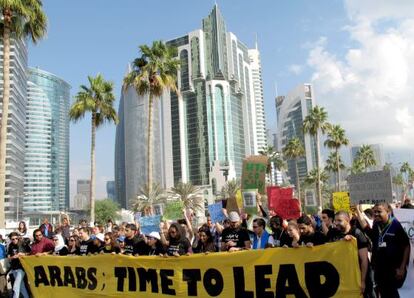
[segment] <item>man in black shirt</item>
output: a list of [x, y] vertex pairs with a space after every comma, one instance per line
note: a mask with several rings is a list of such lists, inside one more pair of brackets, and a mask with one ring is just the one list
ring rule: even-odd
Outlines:
[[222, 251], [235, 251], [245, 249], [251, 249], [251, 243], [249, 235], [247, 230], [240, 226], [240, 218], [237, 212], [233, 211], [229, 213], [230, 227], [224, 229], [222, 233], [222, 237], [221, 248]]
[[351, 227], [349, 213], [342, 211], [335, 214], [335, 228], [330, 230], [327, 235], [330, 242], [338, 241], [343, 239], [346, 240], [351, 240], [354, 236], [357, 241], [358, 254], [361, 273], [361, 293], [364, 294], [364, 297], [372, 297], [372, 284], [369, 279], [368, 273], [369, 265], [368, 252], [369, 242], [363, 232], [357, 228]]
[[145, 239], [137, 235], [137, 228], [135, 224], [127, 224], [125, 228], [125, 243], [124, 254], [129, 255], [147, 255], [148, 253], [148, 248], [145, 242]]
[[25, 273], [21, 264], [19, 258], [26, 255], [30, 252], [30, 248], [23, 244], [19, 237], [17, 232], [13, 232], [8, 235], [11, 241], [8, 247], [7, 255], [10, 260], [10, 267], [11, 271], [10, 272], [13, 276], [14, 280], [13, 287], [14, 297], [19, 297], [20, 293], [22, 294], [24, 298], [29, 298], [29, 296], [25, 284], [24, 279]]
[[321, 232], [326, 235], [328, 234], [328, 232], [334, 228], [334, 220], [335, 214], [333, 210], [329, 209], [324, 209], [323, 211], [322, 209], [321, 215], [322, 223]]
[[97, 247], [94, 243], [93, 239], [90, 238], [90, 232], [88, 228], [84, 227], [82, 227], [79, 231], [79, 236], [81, 240], [80, 245], [79, 251], [79, 255], [81, 255], [94, 254], [99, 252], [99, 247]]
[[273, 247], [283, 247], [284, 245], [288, 245], [291, 241], [289, 236], [286, 230], [283, 226], [283, 220], [280, 216], [276, 215], [276, 216], [271, 217], [269, 223], [271, 229], [273, 233]]
[[325, 235], [322, 233], [317, 231], [316, 232], [314, 227], [310, 218], [306, 215], [302, 215], [297, 221], [301, 236], [300, 237], [299, 244], [302, 245], [310, 246], [319, 245], [326, 243], [327, 240]]

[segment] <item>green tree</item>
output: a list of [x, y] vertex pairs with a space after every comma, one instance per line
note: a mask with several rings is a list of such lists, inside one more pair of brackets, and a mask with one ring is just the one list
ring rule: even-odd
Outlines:
[[324, 143], [324, 145], [331, 149], [333, 149], [335, 153], [336, 161], [336, 171], [332, 171], [336, 173], [336, 185], [337, 183], [336, 190], [340, 192], [340, 170], [344, 168], [344, 167], [341, 168], [340, 160], [341, 158], [339, 153], [339, 149], [343, 146], [347, 146], [349, 144], [349, 140], [346, 138], [345, 131], [341, 126], [337, 125], [331, 125], [327, 131], [327, 139]]
[[96, 129], [107, 122], [111, 122], [118, 123], [118, 118], [115, 110], [113, 107], [115, 97], [113, 93], [113, 83], [105, 80], [99, 73], [95, 78], [88, 75], [89, 86], [81, 85], [79, 91], [76, 96], [76, 100], [71, 107], [69, 112], [69, 116], [72, 121], [76, 122], [84, 118], [86, 113], [91, 113], [91, 194], [90, 199], [91, 215], [91, 221], [95, 222], [95, 182], [96, 178], [95, 159], [95, 147]]
[[282, 156], [282, 154], [274, 149], [273, 146], [266, 146], [268, 147], [263, 147], [261, 151], [259, 151], [259, 155], [263, 155], [268, 157], [268, 164], [266, 172], [269, 178], [270, 184], [271, 185], [273, 185], [272, 169], [279, 170], [277, 171], [282, 171], [287, 168], [286, 167], [286, 163]]
[[[283, 149], [283, 155], [289, 160], [293, 160], [295, 165], [296, 183], [296, 187], [298, 199], [301, 200], [300, 178], [299, 175], [297, 163], [300, 158], [304, 156], [305, 156], [305, 151], [302, 143], [299, 138], [293, 138], [289, 140], [289, 141]], [[304, 206], [304, 204], [301, 205]]]
[[152, 160], [153, 156], [152, 147], [152, 120], [154, 99], [159, 98], [167, 91], [173, 91], [178, 93], [177, 84], [177, 74], [179, 67], [180, 61], [176, 58], [177, 54], [177, 48], [168, 46], [163, 41], [154, 41], [151, 47], [144, 45], [140, 45], [141, 56], [133, 61], [132, 71], [125, 76], [123, 87], [125, 91], [130, 86], [134, 86], [139, 96], [144, 96], [148, 95], [149, 99], [147, 138], [147, 184], [151, 188], [153, 184], [152, 171]]
[[110, 199], [105, 199], [103, 200], [97, 200], [96, 203], [96, 212], [95, 221], [102, 224], [106, 223], [108, 219], [116, 220], [121, 218], [118, 213], [117, 213], [120, 209], [119, 205]]
[[[327, 184], [328, 178], [329, 180], [329, 175], [323, 170], [319, 169], [319, 172], [317, 168], [313, 169], [307, 174], [307, 175], [304, 181], [306, 185], [312, 185], [316, 188], [319, 180], [322, 183], [320, 184]], [[318, 178], [318, 171], [319, 173], [319, 179]], [[320, 205], [323, 206], [323, 205], [324, 204]]]
[[372, 148], [370, 145], [362, 145], [358, 151], [356, 155], [356, 159], [362, 164], [364, 170], [367, 172], [369, 168], [376, 165], [376, 161], [373, 149]]
[[10, 87], [10, 59], [11, 39], [24, 39], [29, 38], [35, 44], [46, 34], [47, 26], [47, 18], [43, 10], [41, 1], [31, 0], [0, 0], [0, 7], [3, 16], [0, 20], [0, 32], [2, 36], [3, 50], [3, 87], [2, 108], [0, 128], [0, 228], [5, 228], [4, 198], [5, 194], [6, 149], [7, 139], [7, 127], [9, 115]]
[[154, 183], [150, 189], [147, 184], [140, 188], [136, 197], [130, 200], [130, 205], [133, 212], [145, 212], [145, 210], [149, 210], [148, 214], [152, 215], [153, 211], [153, 204], [161, 203], [165, 203], [168, 195], [164, 189], [158, 184]]
[[353, 161], [352, 165], [349, 170], [350, 170], [351, 174], [358, 174], [363, 172], [364, 170], [364, 165], [362, 161], [356, 158]]
[[323, 107], [315, 106], [305, 118], [303, 122], [303, 130], [305, 134], [309, 134], [310, 136], [314, 137], [316, 144], [316, 167], [318, 180], [316, 190], [319, 204], [319, 208], [322, 208], [322, 199], [320, 175], [320, 143], [319, 141], [320, 137], [320, 133], [324, 134], [330, 128], [330, 124], [327, 122], [328, 116], [327, 112], [325, 111]]
[[405, 189], [405, 186], [406, 184], [402, 173], [400, 173], [398, 174], [392, 178], [392, 182], [395, 186], [398, 191], [397, 192], [397, 198], [400, 198], [401, 196], [401, 189]]
[[[338, 169], [342, 170], [345, 169], [345, 166], [339, 154], [339, 152], [335, 151], [332, 152], [331, 151], [326, 162], [325, 170], [332, 173], [336, 173], [337, 174]], [[339, 179], [338, 175], [335, 176], [336, 180], [336, 184], [339, 184]], [[339, 191], [339, 186], [340, 185], [336, 186], [336, 190]]]
[[201, 191], [200, 187], [194, 185], [190, 182], [186, 183], [180, 182], [176, 184], [176, 186], [171, 188], [170, 193], [179, 198], [184, 204], [185, 208], [193, 210], [196, 214], [198, 216], [205, 213], [204, 200]]
[[386, 162], [383, 167], [383, 170], [386, 171], [391, 171], [392, 167], [392, 163]]
[[412, 181], [412, 176], [414, 175], [414, 171], [413, 170], [408, 162], [404, 162], [401, 166], [400, 168], [400, 172], [403, 178], [405, 178], [404, 189], [404, 193], [408, 192], [408, 189], [407, 189], [410, 185], [409, 183], [411, 179]]

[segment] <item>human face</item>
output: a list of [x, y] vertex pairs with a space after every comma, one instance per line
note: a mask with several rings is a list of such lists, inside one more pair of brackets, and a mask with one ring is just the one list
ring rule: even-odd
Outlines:
[[89, 239], [89, 237], [88, 233], [82, 230], [79, 231], [79, 236], [81, 239], [85, 241]]
[[69, 244], [72, 246], [75, 245], [75, 239], [71, 237], [69, 240]]
[[107, 244], [109, 244], [111, 242], [111, 238], [109, 236], [105, 236], [104, 238], [104, 242]]
[[53, 242], [56, 247], [58, 244], [58, 238], [53, 238]]
[[312, 227], [310, 225], [302, 224], [298, 224], [299, 230], [301, 235], [308, 235], [312, 233]]
[[205, 232], [201, 232], [199, 233], [200, 241], [203, 243], [207, 242], [208, 238], [207, 234]]
[[43, 234], [39, 231], [35, 233], [35, 240], [37, 241], [41, 241], [43, 237]]
[[346, 232], [349, 226], [350, 226], [349, 221], [344, 215], [336, 215], [335, 218], [335, 225], [338, 230], [342, 232]]
[[212, 221], [210, 217], [208, 217], [207, 220], [207, 224], [210, 228], [212, 225]]
[[175, 239], [176, 237], [177, 239], [178, 234], [176, 229], [173, 227], [172, 226], [169, 230], [169, 232], [168, 232], [170, 237]]
[[288, 235], [292, 238], [299, 238], [299, 231], [296, 227], [292, 225], [288, 225], [287, 229]]
[[259, 225], [257, 224], [259, 223], [254, 223], [253, 221], [253, 232], [257, 235], [261, 235], [261, 234], [263, 231], [263, 227]]
[[11, 239], [12, 243], [15, 244], [18, 242], [19, 238], [18, 236], [13, 236]]
[[385, 207], [380, 205], [379, 206], [375, 206], [373, 209], [374, 217], [374, 221], [379, 222], [385, 223], [388, 221], [389, 215]]
[[19, 225], [19, 229], [24, 229], [25, 227], [25, 225], [22, 221]]
[[240, 222], [238, 221], [234, 221], [236, 222], [230, 222], [230, 227], [233, 228], [237, 228], [239, 226]]
[[128, 238], [132, 238], [134, 235], [134, 230], [130, 229], [131, 228], [126, 228], [125, 231], [125, 236]]
[[326, 226], [328, 226], [332, 225], [332, 221], [331, 218], [329, 218], [327, 214], [323, 213], [322, 212], [321, 218], [323, 222], [324, 222]]

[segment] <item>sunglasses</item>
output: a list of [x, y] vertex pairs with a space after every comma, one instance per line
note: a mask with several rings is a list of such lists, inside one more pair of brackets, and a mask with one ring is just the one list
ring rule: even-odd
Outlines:
[[68, 240], [71, 242], [76, 241], [73, 239]]
[[105, 241], [110, 240], [110, 238], [106, 238], [104, 239]]

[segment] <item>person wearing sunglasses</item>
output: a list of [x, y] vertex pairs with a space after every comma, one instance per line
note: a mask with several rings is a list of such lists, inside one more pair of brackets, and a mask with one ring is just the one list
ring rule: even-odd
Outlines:
[[112, 232], [108, 232], [104, 234], [104, 242], [102, 246], [100, 248], [100, 253], [113, 254], [118, 254], [121, 252], [120, 248], [118, 244], [115, 240], [113, 236]]
[[55, 246], [54, 250], [53, 255], [60, 256], [64, 256], [68, 255], [69, 252], [67, 246], [66, 246], [63, 238], [62, 235], [58, 234], [53, 237], [53, 242]]
[[79, 255], [80, 243], [79, 237], [77, 235], [71, 234], [73, 235], [69, 237], [68, 244], [68, 254], [71, 255]]
[[10, 260], [11, 275], [12, 274], [14, 279], [13, 288], [13, 298], [18, 298], [21, 293], [24, 298], [30, 298], [24, 282], [25, 273], [19, 258], [26, 255], [30, 252], [30, 248], [24, 245], [23, 244], [17, 232], [13, 232], [9, 234], [10, 242], [7, 255]]

